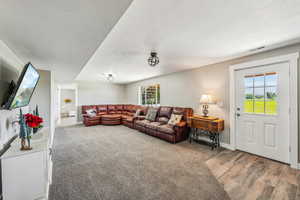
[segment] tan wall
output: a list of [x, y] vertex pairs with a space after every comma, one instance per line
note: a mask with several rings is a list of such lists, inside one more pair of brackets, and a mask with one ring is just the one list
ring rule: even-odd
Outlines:
[[38, 83], [33, 94], [29, 104], [30, 109], [32, 112], [35, 108], [37, 104], [38, 106], [40, 116], [44, 119], [43, 126], [46, 127], [50, 127], [50, 117], [51, 111], [50, 113], [51, 107], [51, 72], [46, 70], [38, 70], [39, 74], [40, 74], [40, 78]]
[[156, 83], [160, 83], [161, 91], [161, 105], [183, 106], [192, 107], [195, 112], [200, 112], [200, 106], [199, 104], [200, 96], [205, 93], [210, 93], [218, 99], [219, 105], [210, 106], [210, 111], [211, 115], [216, 115], [225, 119], [226, 128], [223, 134], [221, 141], [228, 144], [230, 140], [229, 127], [229, 66], [235, 64], [262, 59], [275, 56], [283, 55], [291, 53], [300, 52], [300, 44], [298, 44], [258, 54], [211, 65], [210, 65], [187, 71], [175, 73], [133, 83], [126, 85], [126, 97], [128, 103], [137, 104], [138, 102], [138, 90], [139, 86], [152, 84]]

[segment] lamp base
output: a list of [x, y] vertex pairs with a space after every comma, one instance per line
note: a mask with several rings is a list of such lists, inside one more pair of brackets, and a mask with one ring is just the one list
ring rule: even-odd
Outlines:
[[203, 117], [208, 117], [208, 107], [210, 107], [206, 104], [204, 104], [203, 107], [202, 111], [203, 113]]

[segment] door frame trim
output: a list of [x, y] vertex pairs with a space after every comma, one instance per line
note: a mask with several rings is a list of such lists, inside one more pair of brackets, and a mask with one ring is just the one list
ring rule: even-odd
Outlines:
[[231, 65], [229, 69], [230, 85], [230, 145], [231, 149], [236, 150], [236, 145], [235, 122], [236, 119], [235, 114], [235, 71], [254, 67], [272, 64], [284, 62], [289, 62], [290, 66], [290, 77], [289, 81], [290, 93], [289, 101], [290, 107], [290, 120], [289, 126], [290, 130], [289, 137], [290, 151], [289, 156], [290, 166], [293, 168], [298, 168], [298, 80], [298, 63], [299, 53], [298, 52], [294, 53], [265, 59], [248, 62], [232, 65]]

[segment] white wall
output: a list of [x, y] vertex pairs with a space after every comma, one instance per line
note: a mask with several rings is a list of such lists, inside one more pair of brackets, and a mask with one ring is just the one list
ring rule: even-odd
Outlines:
[[[61, 93], [60, 104], [61, 107], [60, 112], [63, 113], [68, 113], [70, 111], [76, 111], [76, 97], [75, 90], [73, 89], [61, 89]], [[72, 101], [68, 103], [65, 103], [65, 99], [69, 99]]]
[[300, 44], [299, 44], [274, 50], [229, 61], [211, 65], [192, 70], [181, 72], [171, 74], [150, 79], [137, 82], [126, 85], [126, 93], [127, 103], [138, 104], [138, 90], [139, 86], [160, 83], [161, 93], [161, 105], [180, 106], [193, 108], [195, 112], [200, 112], [200, 107], [199, 102], [201, 94], [207, 93], [211, 94], [217, 98], [219, 105], [210, 106], [210, 114], [221, 117], [225, 119], [225, 130], [222, 136], [222, 142], [229, 143], [230, 140], [229, 135], [229, 66], [235, 64], [275, 56], [287, 54], [296, 52], [300, 52]]
[[[16, 81], [18, 78], [21, 69], [24, 63], [0, 40], [0, 96], [1, 94], [0, 100], [2, 104], [2, 97], [5, 92], [10, 81], [12, 80]], [[0, 108], [0, 148], [1, 150], [3, 144], [5, 143], [12, 137], [18, 133], [18, 131], [14, 129], [14, 128], [11, 123], [11, 122], [15, 120], [18, 113], [18, 110], [8, 111], [10, 110], [1, 110]]]
[[21, 71], [22, 68], [25, 63], [18, 58], [14, 53], [4, 42], [0, 40], [0, 61], [1, 65], [5, 63], [5, 65], [7, 65], [12, 66], [11, 70], [16, 70]]
[[123, 85], [106, 83], [102, 82], [78, 82], [78, 104], [79, 106], [83, 105], [87, 105], [108, 104], [118, 104], [123, 103], [126, 101], [125, 96], [125, 86]]

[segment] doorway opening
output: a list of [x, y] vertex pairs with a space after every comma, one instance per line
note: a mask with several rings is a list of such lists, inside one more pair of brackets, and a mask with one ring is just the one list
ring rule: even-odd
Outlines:
[[60, 92], [60, 116], [60, 121], [59, 126], [69, 126], [77, 124], [77, 102], [76, 93], [77, 93], [76, 89], [61, 89]]

